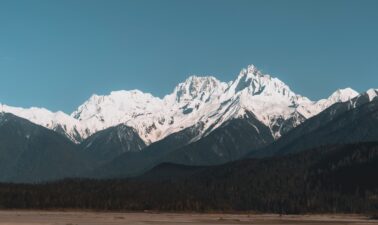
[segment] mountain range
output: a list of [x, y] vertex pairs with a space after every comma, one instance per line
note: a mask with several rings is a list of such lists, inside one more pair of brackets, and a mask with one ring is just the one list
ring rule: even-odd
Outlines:
[[162, 99], [137, 90], [127, 91], [115, 91], [103, 96], [93, 95], [70, 115], [60, 112], [52, 112], [46, 109], [33, 107], [28, 109], [13, 107], [1, 104], [0, 110], [29, 120], [35, 123], [63, 134], [76, 143], [80, 143], [89, 136], [101, 130], [121, 124], [134, 128], [147, 145], [162, 139], [171, 134], [199, 123], [204, 123], [201, 134], [193, 140], [200, 139], [230, 119], [243, 117], [249, 112], [255, 115], [259, 121], [267, 125], [276, 139], [285, 132], [284, 122], [290, 120], [294, 127], [307, 119], [317, 114], [334, 103], [347, 101], [357, 96], [357, 92], [349, 88], [338, 90], [328, 98], [317, 101], [312, 101], [307, 98], [294, 93], [288, 86], [278, 79], [262, 73], [252, 65], [241, 71], [235, 80], [227, 83], [222, 82], [211, 76], [205, 77], [192, 76], [175, 88], [173, 92]]
[[[163, 163], [172, 163], [201, 166], [217, 165], [247, 157], [268, 157], [289, 154], [325, 145], [371, 141], [378, 141], [377, 117], [378, 105], [377, 100], [378, 90], [372, 89], [360, 94], [350, 88], [339, 89], [326, 99], [314, 101], [295, 93], [279, 79], [263, 73], [253, 65], [241, 70], [234, 81], [222, 82], [211, 76], [204, 77], [192, 76], [175, 87], [172, 93], [160, 98], [137, 90], [112, 92], [108, 95], [93, 95], [70, 115], [60, 112], [52, 112], [43, 108], [20, 108], [0, 104], [0, 138], [0, 153], [4, 168], [0, 175], [1, 181], [32, 182], [59, 179], [66, 177], [92, 177], [97, 178], [126, 177], [139, 175]], [[44, 174], [47, 169], [49, 174]]]

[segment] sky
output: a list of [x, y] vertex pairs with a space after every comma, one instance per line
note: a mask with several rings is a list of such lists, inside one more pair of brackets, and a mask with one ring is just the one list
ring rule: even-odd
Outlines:
[[112, 91], [137, 89], [161, 97], [172, 92], [175, 86], [191, 75], [212, 75], [223, 81], [234, 80], [242, 68], [252, 63], [264, 72], [280, 79], [290, 86], [293, 91], [314, 100], [325, 98], [338, 88], [351, 87], [360, 92], [373, 88], [378, 88], [378, 1], [374, 0], [230, 0], [36, 0], [0, 0], [0, 102], [7, 105], [25, 107], [35, 106], [71, 113], [93, 94], [107, 94]]

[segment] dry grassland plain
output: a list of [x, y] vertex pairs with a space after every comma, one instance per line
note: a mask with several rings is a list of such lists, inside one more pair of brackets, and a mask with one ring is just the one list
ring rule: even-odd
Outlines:
[[322, 224], [326, 225], [351, 224], [349, 225], [357, 224], [361, 225], [366, 224], [378, 224], [378, 221], [372, 220], [364, 216], [358, 215], [289, 215], [282, 216], [267, 214], [258, 215], [252, 214], [206, 214], [176, 213], [119, 213], [97, 212], [70, 212], [66, 211], [62, 212], [54, 211], [0, 211], [0, 225], [90, 225], [142, 225], [146, 224], [151, 225], [185, 225], [199, 225], [220, 224], [224, 225], [243, 224], [270, 225], [276, 224], [313, 225], [318, 225]]

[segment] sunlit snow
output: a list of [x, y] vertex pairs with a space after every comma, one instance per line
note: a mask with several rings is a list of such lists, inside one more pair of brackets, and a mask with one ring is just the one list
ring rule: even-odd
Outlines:
[[[312, 101], [307, 98], [293, 92], [287, 85], [277, 78], [262, 73], [255, 66], [251, 65], [241, 71], [235, 80], [227, 83], [222, 82], [211, 76], [204, 77], [192, 76], [175, 88], [173, 92], [162, 99], [137, 90], [125, 91], [115, 91], [103, 96], [94, 95], [80, 106], [70, 115], [60, 112], [52, 112], [43, 108], [19, 108], [0, 104], [0, 111], [11, 113], [29, 120], [35, 123], [54, 130], [63, 129], [66, 135], [73, 141], [77, 142], [100, 130], [123, 123], [136, 129], [143, 140], [148, 144], [160, 140], [168, 135], [199, 123], [205, 124], [197, 139], [209, 133], [230, 119], [244, 117], [247, 112], [252, 114], [260, 121], [269, 127], [278, 126], [285, 120], [293, 119], [295, 126], [307, 119], [319, 113], [336, 102], [345, 102], [355, 97], [359, 94], [350, 88], [338, 90], [328, 98], [317, 101]], [[281, 135], [279, 130], [271, 132], [277, 139]], [[376, 96], [377, 92], [373, 89], [367, 94]]]

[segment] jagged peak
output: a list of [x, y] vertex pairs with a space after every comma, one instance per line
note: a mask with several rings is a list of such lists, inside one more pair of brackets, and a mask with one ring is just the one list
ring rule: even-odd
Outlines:
[[220, 82], [217, 78], [211, 75], [200, 76], [198, 75], [191, 75], [183, 82], [181, 83], [184, 83], [190, 81], [190, 82], [196, 80], [206, 81], [207, 80], [214, 80]]
[[250, 76], [248, 77], [255, 76], [263, 76], [263, 74], [255, 65], [251, 64], [249, 65], [245, 68], [244, 68], [240, 71], [239, 76]]
[[352, 99], [359, 95], [359, 93], [351, 88], [349, 87], [346, 88], [337, 90], [328, 97], [328, 100], [335, 102], [344, 102]]
[[166, 100], [181, 102], [182, 100], [186, 101], [198, 98], [204, 100], [204, 96], [208, 97], [210, 95], [215, 92], [220, 93], [224, 91], [228, 85], [225, 83], [220, 81], [216, 78], [212, 76], [200, 76], [192, 75], [187, 79], [183, 82], [177, 85], [174, 90], [172, 94], [165, 97]]
[[229, 95], [234, 95], [240, 92], [244, 91], [248, 93], [253, 96], [259, 95], [264, 96], [280, 96], [289, 99], [294, 100], [302, 96], [297, 95], [283, 82], [279, 79], [271, 76], [267, 74], [263, 74], [255, 65], [250, 65], [246, 68], [242, 69], [236, 79], [230, 84], [228, 89]]
[[176, 86], [175, 91], [178, 89], [187, 88], [191, 86], [195, 87], [196, 88], [200, 88], [204, 85], [210, 85], [215, 86], [220, 85], [224, 82], [222, 82], [213, 76], [204, 76], [190, 75], [185, 81], [180, 83]]

